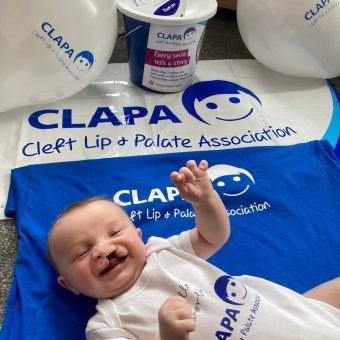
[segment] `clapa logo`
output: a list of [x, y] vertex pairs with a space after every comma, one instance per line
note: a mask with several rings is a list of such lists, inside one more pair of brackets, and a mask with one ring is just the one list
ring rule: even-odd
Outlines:
[[193, 27], [189, 27], [184, 33], [184, 39], [187, 40], [191, 40], [196, 34], [196, 29]]
[[86, 50], [76, 53], [75, 49], [71, 46], [69, 42], [53, 27], [53, 25], [48, 22], [43, 22], [41, 26], [42, 31], [46, 33], [51, 40], [54, 46], [55, 47], [59, 48], [62, 53], [67, 57], [73, 61], [73, 63], [78, 71], [88, 71], [92, 66], [94, 61], [94, 57], [91, 52]]
[[214, 286], [214, 290], [218, 297], [229, 304], [234, 305], [243, 305], [247, 296], [247, 291], [246, 287], [242, 284], [236, 281], [232, 276], [224, 275], [217, 279]]
[[79, 53], [78, 53], [73, 62], [76, 68], [80, 71], [88, 71], [91, 67], [93, 63], [94, 59], [93, 54], [89, 51], [83, 51]]
[[211, 180], [215, 190], [219, 193], [220, 196], [224, 196], [233, 197], [243, 195], [251, 186], [255, 185], [255, 181], [253, 177], [247, 170], [224, 164], [220, 164], [212, 166], [208, 170], [208, 175]]
[[193, 27], [189, 27], [189, 28], [185, 30], [183, 35], [181, 34], [168, 33], [160, 32], [157, 33], [157, 37], [161, 39], [174, 41], [183, 40], [191, 40], [196, 34], [196, 29]]
[[307, 11], [304, 16], [305, 18], [305, 20], [310, 20], [314, 17], [321, 11], [322, 11], [329, 5], [330, 1], [331, 0], [322, 0], [318, 2], [315, 5]]
[[[224, 164], [218, 164], [210, 167], [208, 170], [208, 175], [212, 183], [214, 188], [220, 196], [236, 197], [245, 194], [251, 186], [255, 185], [255, 181], [252, 175], [247, 170]], [[153, 188], [149, 190], [145, 189], [123, 189], [116, 192], [113, 196], [113, 201], [122, 206], [136, 205], [153, 202], [162, 202], [164, 203], [173, 201], [180, 196], [177, 188], [172, 186], [162, 188]]]
[[[65, 129], [80, 128], [95, 128], [104, 124], [112, 126], [133, 125], [137, 125], [139, 121], [143, 124], [156, 125], [165, 121], [171, 124], [182, 124], [180, 117], [181, 112], [186, 110], [188, 114], [200, 122], [205, 124], [214, 126], [216, 123], [237, 121], [245, 119], [261, 109], [261, 101], [255, 94], [246, 88], [234, 83], [222, 80], [213, 80], [209, 81], [198, 82], [190, 86], [183, 92], [182, 101], [184, 107], [179, 110], [161, 103], [154, 106], [148, 107], [137, 105], [127, 106], [123, 106], [120, 111], [112, 111], [112, 107], [104, 106], [98, 107], [84, 115], [79, 115], [77, 119], [75, 110], [71, 108], [55, 109], [52, 108], [40, 110], [32, 113], [29, 118], [29, 124], [33, 127], [39, 129], [56, 129], [61, 128]], [[84, 71], [90, 68], [93, 62], [93, 56], [88, 50], [77, 54], [75, 58], [75, 63], [78, 69]], [[272, 133], [277, 137], [283, 137], [295, 131], [287, 127], [287, 131], [279, 130], [268, 130], [266, 134]], [[251, 135], [244, 135], [241, 142], [248, 143], [259, 141], [258, 137]]]
[[216, 121], [229, 122], [241, 120], [246, 118], [258, 110], [262, 104], [259, 98], [250, 90], [235, 83], [222, 80], [213, 80], [209, 81], [198, 82], [190, 86], [183, 92], [182, 99], [183, 105], [187, 112], [199, 121], [212, 126]]

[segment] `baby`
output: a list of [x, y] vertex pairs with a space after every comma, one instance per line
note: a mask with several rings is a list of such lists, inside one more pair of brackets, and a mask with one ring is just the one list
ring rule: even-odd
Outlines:
[[76, 294], [84, 294], [98, 299], [97, 312], [89, 321], [86, 330], [87, 339], [160, 339], [164, 340], [205, 339], [340, 339], [340, 279], [335, 279], [311, 290], [303, 296], [284, 287], [257, 277], [246, 276], [232, 277], [205, 261], [226, 243], [230, 234], [230, 224], [224, 204], [213, 187], [207, 173], [208, 165], [204, 159], [198, 165], [192, 159], [177, 172], [172, 172], [170, 178], [177, 187], [182, 198], [191, 204], [195, 213], [195, 228], [166, 239], [152, 237], [144, 245], [141, 229], [136, 227], [122, 208], [110, 201], [102, 198], [94, 198], [76, 203], [68, 207], [57, 219], [49, 232], [48, 245], [48, 256], [59, 274], [58, 283]]

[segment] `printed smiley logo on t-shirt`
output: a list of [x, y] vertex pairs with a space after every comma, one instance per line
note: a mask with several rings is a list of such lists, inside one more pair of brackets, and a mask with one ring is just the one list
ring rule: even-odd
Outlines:
[[247, 296], [247, 291], [246, 287], [236, 281], [232, 276], [224, 275], [217, 279], [214, 286], [214, 289], [217, 295], [224, 301], [232, 305], [243, 305]]
[[251, 186], [255, 184], [255, 181], [253, 177], [247, 170], [224, 164], [220, 164], [212, 166], [208, 170], [208, 174], [213, 184], [214, 188], [219, 194], [222, 198], [222, 195], [231, 197], [235, 196], [239, 196], [245, 193]]

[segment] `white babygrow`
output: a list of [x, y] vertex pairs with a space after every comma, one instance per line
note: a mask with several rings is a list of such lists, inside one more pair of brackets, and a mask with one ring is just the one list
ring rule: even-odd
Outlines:
[[116, 339], [131, 339], [150, 340], [158, 331], [158, 310], [167, 298], [178, 295], [183, 296], [190, 305], [197, 325], [195, 331], [190, 334], [190, 340], [231, 339], [288, 340], [336, 340], [340, 339], [340, 310], [321, 302], [306, 298], [284, 287], [256, 277], [247, 276], [231, 277], [222, 271], [196, 256], [191, 244], [188, 231], [168, 239], [152, 238], [147, 242], [147, 262], [144, 270], [136, 283], [130, 290], [115, 298], [98, 301], [97, 312], [88, 322], [86, 333], [88, 340]]

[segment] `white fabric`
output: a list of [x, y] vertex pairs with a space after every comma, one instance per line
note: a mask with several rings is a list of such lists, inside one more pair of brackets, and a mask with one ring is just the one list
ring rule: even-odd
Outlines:
[[184, 232], [180, 235], [166, 240], [158, 238], [151, 238], [147, 244], [148, 254], [146, 267], [139, 279], [131, 290], [114, 299], [103, 300], [98, 302], [97, 308], [98, 312], [89, 322], [86, 331], [88, 340], [111, 339], [119, 338], [149, 340], [158, 332], [158, 310], [164, 301], [171, 296], [182, 295], [192, 307], [193, 316], [197, 324], [196, 331], [190, 334], [190, 340], [215, 339], [268, 339], [285, 340], [289, 339], [330, 340], [340, 339], [340, 311], [319, 301], [308, 299], [286, 288], [256, 277], [242, 276], [231, 279], [226, 290], [230, 296], [223, 300], [215, 293], [216, 281], [222, 277], [227, 277], [225, 273], [194, 255], [188, 232]]

